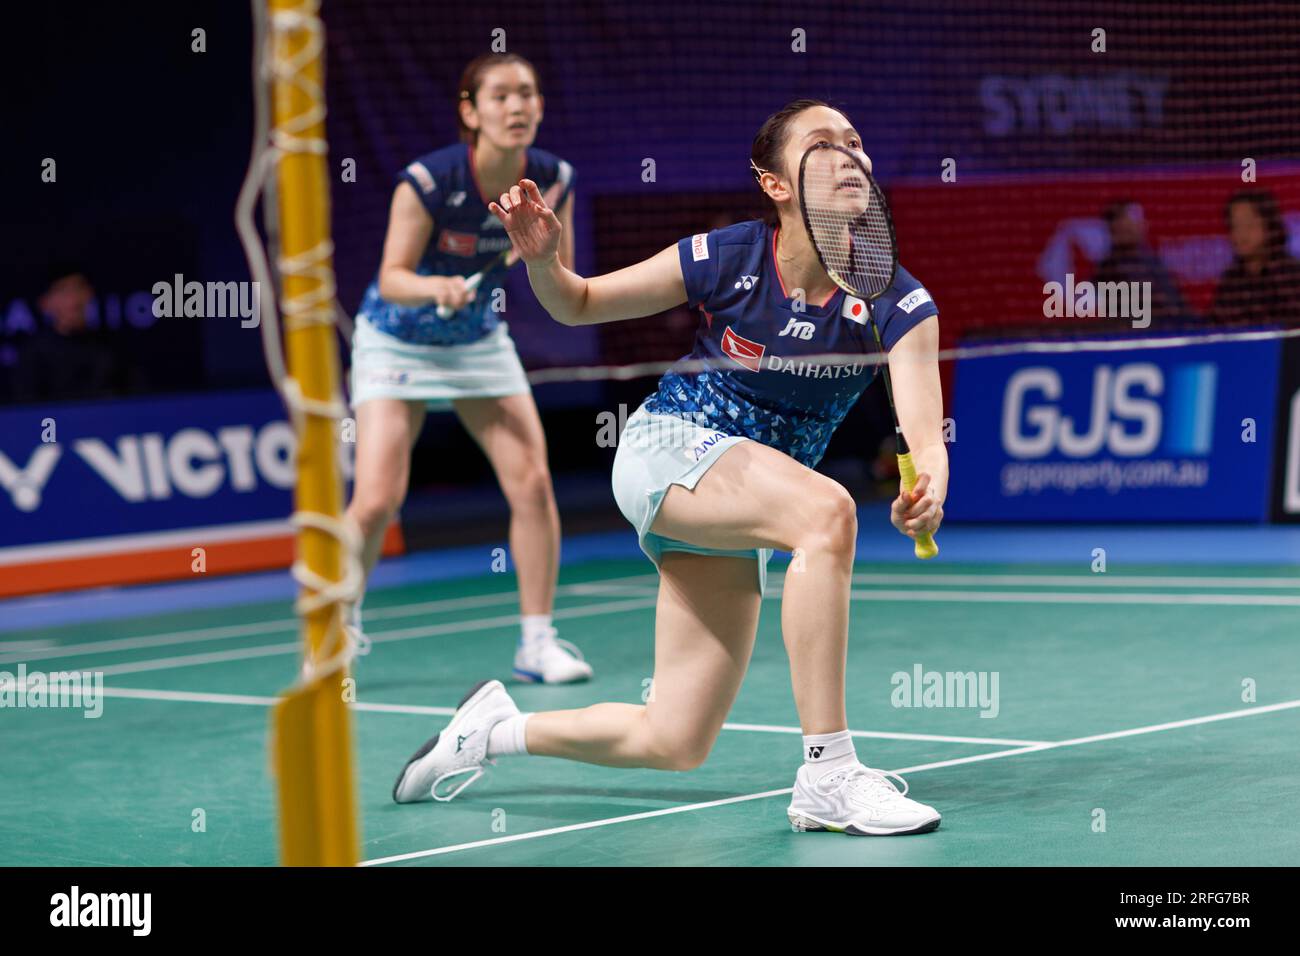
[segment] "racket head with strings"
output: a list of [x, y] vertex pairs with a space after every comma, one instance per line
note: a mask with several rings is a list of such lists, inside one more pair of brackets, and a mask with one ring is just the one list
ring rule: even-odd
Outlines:
[[799, 208], [811, 243], [829, 278], [848, 293], [868, 301], [878, 298], [893, 284], [898, 268], [897, 246], [892, 220], [883, 192], [868, 170], [861, 154], [842, 146], [819, 142], [806, 150], [800, 162], [798, 178]]
[[[845, 147], [820, 142], [806, 150], [800, 162], [798, 181], [799, 206], [807, 233], [820, 262], [832, 281], [846, 292], [870, 303], [891, 287], [898, 271], [897, 243], [888, 204], [860, 154]], [[916, 470], [894, 408], [888, 368], [882, 364], [882, 372], [899, 447], [898, 459], [902, 484], [909, 493], [917, 481]], [[919, 560], [934, 557], [939, 551], [930, 533], [917, 536], [913, 550]], [[884, 344], [870, 308], [867, 317], [880, 352], [885, 354]]]

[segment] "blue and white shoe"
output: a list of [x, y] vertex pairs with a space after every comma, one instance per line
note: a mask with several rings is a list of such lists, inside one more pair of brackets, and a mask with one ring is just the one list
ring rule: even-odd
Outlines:
[[[431, 799], [442, 802], [450, 801], [482, 775], [484, 763], [494, 763], [486, 757], [490, 731], [500, 720], [519, 714], [519, 709], [498, 679], [479, 682], [462, 700], [448, 725], [420, 748], [408, 761], [395, 783], [392, 794], [396, 803], [410, 803]], [[447, 779], [467, 775], [472, 775], [452, 789], [440, 792], [439, 787]]]
[[558, 638], [555, 628], [551, 628], [544, 639], [520, 644], [516, 650], [513, 673], [517, 679], [527, 682], [553, 684], [577, 682], [590, 679], [594, 673], [591, 665], [586, 662], [578, 648], [570, 642]]
[[[889, 772], [872, 769], [859, 763], [826, 771], [815, 779], [806, 764], [799, 769], [787, 814], [794, 831], [829, 831], [861, 836], [881, 836], [925, 833], [938, 828], [942, 816], [934, 808], [907, 798], [907, 784], [902, 778]], [[888, 777], [896, 778], [905, 788], [900, 792]]]

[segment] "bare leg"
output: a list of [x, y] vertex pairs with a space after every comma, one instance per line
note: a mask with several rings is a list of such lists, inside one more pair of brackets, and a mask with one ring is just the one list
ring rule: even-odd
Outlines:
[[601, 703], [583, 709], [535, 713], [526, 725], [527, 752], [610, 766], [686, 770], [703, 763], [733, 703], [750, 660], [761, 602], [753, 560], [670, 552], [663, 555], [655, 627], [655, 669], [651, 697], [644, 706], [620, 703]]
[[425, 419], [425, 403], [390, 399], [371, 399], [357, 408], [357, 444], [353, 496], [346, 513], [360, 527], [365, 539], [362, 556], [365, 575], [368, 577], [379, 557], [385, 532], [408, 492], [411, 448]]
[[691, 492], [677, 485], [669, 490], [653, 528], [657, 533], [702, 546], [727, 549], [770, 547], [797, 552], [797, 561], [786, 575], [782, 603], [782, 629], [791, 667], [792, 686], [804, 735], [838, 732], [848, 727], [844, 699], [850, 583], [857, 528], [854, 500], [842, 486], [776, 450], [755, 442], [743, 442], [726, 451]]
[[468, 399], [455, 402], [455, 409], [465, 427], [487, 455], [510, 508], [509, 544], [516, 568], [522, 615], [551, 614], [558, 572], [560, 536], [560, 524], [547, 461], [547, 449], [541, 422], [531, 394], [526, 393], [500, 398]]

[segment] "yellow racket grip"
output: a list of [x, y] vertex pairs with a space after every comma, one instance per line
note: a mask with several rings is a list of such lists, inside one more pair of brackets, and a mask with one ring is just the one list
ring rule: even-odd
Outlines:
[[[904, 489], [910, 492], [916, 483], [917, 475], [912, 457], [910, 453], [897, 455], [900, 474]], [[914, 551], [916, 559], [926, 560], [932, 558], [938, 554], [938, 548], [931, 534], [927, 533], [914, 539], [915, 546]]]

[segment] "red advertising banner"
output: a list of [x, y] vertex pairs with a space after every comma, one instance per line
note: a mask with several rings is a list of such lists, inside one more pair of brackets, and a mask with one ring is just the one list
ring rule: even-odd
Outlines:
[[[1045, 282], [1090, 281], [1110, 247], [1109, 231], [1101, 216], [1105, 207], [1119, 200], [1132, 200], [1140, 206], [1149, 245], [1164, 264], [1188, 308], [1185, 323], [1194, 323], [1208, 311], [1219, 279], [1233, 258], [1224, 221], [1224, 206], [1230, 196], [1243, 189], [1267, 190], [1277, 199], [1290, 235], [1291, 254], [1300, 253], [1300, 167], [1264, 162], [1256, 166], [1256, 183], [1242, 183], [1243, 168], [1226, 164], [1222, 169], [1128, 171], [1114, 174], [1054, 174], [961, 178], [954, 182], [926, 182], [907, 181], [890, 185], [889, 195], [900, 246], [900, 261], [930, 290], [939, 306], [946, 346], [970, 331], [1022, 326], [1041, 326], [1055, 321], [1044, 314]], [[1098, 318], [1098, 331], [1119, 332], [1127, 326], [1126, 320]]]

